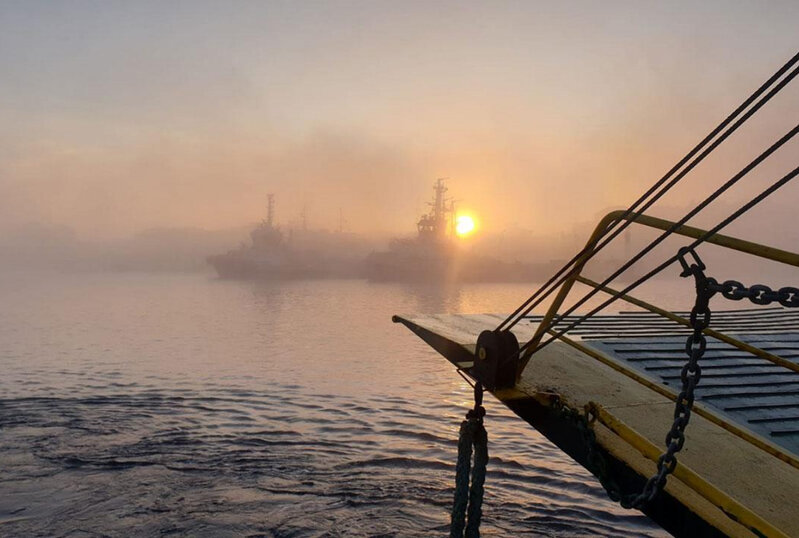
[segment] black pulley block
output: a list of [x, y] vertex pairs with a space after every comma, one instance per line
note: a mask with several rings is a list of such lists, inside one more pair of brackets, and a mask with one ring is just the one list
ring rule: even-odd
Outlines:
[[515, 386], [517, 369], [519, 361], [519, 344], [514, 334], [509, 331], [485, 330], [478, 336], [474, 364], [471, 373], [486, 388], [491, 391]]

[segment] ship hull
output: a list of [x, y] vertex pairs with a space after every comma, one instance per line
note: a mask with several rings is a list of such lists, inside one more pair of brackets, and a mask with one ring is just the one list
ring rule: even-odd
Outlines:
[[365, 261], [363, 274], [367, 280], [377, 282], [449, 282], [472, 283], [506, 283], [539, 281], [549, 273], [550, 265], [537, 265], [503, 261], [489, 257], [458, 255], [428, 255], [388, 251], [372, 253]]
[[357, 264], [347, 260], [308, 257], [305, 259], [298, 256], [278, 259], [269, 258], [263, 259], [253, 258], [231, 254], [208, 256], [207, 261], [215, 270], [220, 279], [237, 280], [278, 281], [311, 279], [347, 279], [359, 277], [361, 272]]
[[220, 278], [236, 280], [285, 280], [310, 277], [314, 274], [309, 268], [294, 265], [285, 260], [268, 259], [264, 260], [252, 259], [242, 256], [237, 256], [230, 254], [211, 256], [206, 260], [215, 270]]

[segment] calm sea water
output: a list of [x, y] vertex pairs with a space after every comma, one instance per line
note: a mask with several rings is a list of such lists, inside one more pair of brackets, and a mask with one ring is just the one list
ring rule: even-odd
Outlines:
[[[74, 275], [60, 276], [0, 275], [0, 534], [4, 536], [148, 536], [169, 534], [199, 536], [425, 536], [446, 534], [453, 489], [458, 424], [471, 402], [471, 390], [444, 360], [403, 327], [390, 322], [392, 313], [510, 311], [533, 289], [526, 285], [483, 285], [454, 289], [371, 284], [359, 281], [325, 281], [264, 284], [219, 281], [204, 275]], [[590, 475], [490, 397], [487, 402], [490, 459], [482, 531], [487, 536], [651, 536], [663, 534], [642, 515], [616, 507]]]

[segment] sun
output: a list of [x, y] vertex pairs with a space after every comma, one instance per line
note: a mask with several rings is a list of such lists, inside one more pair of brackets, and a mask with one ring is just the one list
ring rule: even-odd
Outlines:
[[467, 236], [473, 232], [475, 228], [475, 224], [474, 220], [471, 216], [467, 215], [461, 215], [456, 218], [456, 226], [455, 230], [457, 235], [461, 237]]

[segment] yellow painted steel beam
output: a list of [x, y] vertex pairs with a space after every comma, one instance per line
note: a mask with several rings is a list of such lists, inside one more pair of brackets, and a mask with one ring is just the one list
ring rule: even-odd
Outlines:
[[[685, 484], [711, 503], [719, 508], [729, 517], [758, 535], [772, 537], [788, 538], [788, 535], [731, 497], [703, 478], [687, 466], [678, 462], [672, 474], [676, 478]], [[642, 454], [648, 459], [656, 463], [662, 451], [656, 446], [598, 404], [591, 402], [587, 406], [587, 411], [595, 416], [597, 420]]]
[[[708, 237], [703, 241], [714, 244], [759, 257], [792, 266], [799, 267], [799, 254], [773, 247], [717, 233]], [[624, 220], [631, 220], [638, 224], [666, 231], [676, 224], [671, 221], [643, 214], [629, 216]], [[673, 233], [696, 239], [704, 235], [708, 231], [692, 226], [683, 225], [676, 228]], [[615, 211], [608, 214], [600, 223], [602, 231], [612, 222], [619, 219], [624, 215], [624, 211]]]
[[[762, 358], [778, 365], [799, 373], [799, 364], [795, 363], [722, 333], [706, 327], [702, 333], [727, 343], [737, 348]], [[649, 311], [660, 315], [685, 326], [690, 328], [690, 321], [685, 318], [629, 295], [623, 294], [620, 298], [626, 301]], [[583, 276], [579, 276], [575, 279], [581, 283], [597, 288], [604, 292], [612, 295], [619, 293], [615, 289], [605, 286], [601, 286], [596, 282]]]

